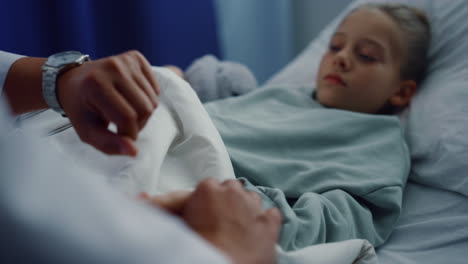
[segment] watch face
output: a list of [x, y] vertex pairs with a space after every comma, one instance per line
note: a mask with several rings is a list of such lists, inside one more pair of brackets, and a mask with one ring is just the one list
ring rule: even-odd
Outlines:
[[65, 51], [67, 52], [63, 52], [55, 54], [49, 57], [47, 61], [47, 65], [53, 66], [55, 67], [59, 67], [75, 62], [83, 56], [84, 55], [77, 51]]

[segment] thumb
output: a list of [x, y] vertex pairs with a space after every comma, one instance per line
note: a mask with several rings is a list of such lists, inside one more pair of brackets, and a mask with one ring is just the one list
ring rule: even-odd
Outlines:
[[134, 140], [127, 136], [121, 135], [116, 134], [110, 131], [104, 126], [99, 126], [97, 127], [89, 127], [87, 132], [88, 136], [86, 142], [94, 147], [99, 150], [107, 154], [114, 155], [120, 155], [137, 156], [137, 149]]
[[281, 225], [282, 221], [282, 216], [280, 210], [277, 208], [270, 208], [264, 212], [264, 215], [267, 221], [271, 223], [274, 227], [278, 227]]
[[162, 195], [155, 196], [151, 198], [151, 203], [152, 203], [176, 215], [181, 213], [188, 200], [189, 200], [192, 194], [192, 191], [191, 191], [179, 190], [181, 191], [176, 191]]

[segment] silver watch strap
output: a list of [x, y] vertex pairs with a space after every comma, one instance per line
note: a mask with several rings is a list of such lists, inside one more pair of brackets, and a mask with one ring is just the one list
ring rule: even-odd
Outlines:
[[56, 81], [58, 72], [56, 70], [48, 68], [49, 67], [44, 67], [43, 70], [42, 88], [43, 97], [48, 106], [55, 111], [61, 114], [63, 115], [61, 116], [66, 116], [66, 115], [63, 109], [58, 100], [56, 90]]
[[49, 57], [46, 62], [42, 67], [43, 75], [42, 84], [42, 91], [43, 97], [45, 101], [50, 108], [64, 116], [66, 115], [58, 99], [57, 88], [57, 79], [59, 75], [73, 68], [77, 67], [81, 65], [85, 62], [90, 60], [89, 55], [84, 55], [79, 52], [75, 51], [68, 51], [64, 52], [58, 53]]

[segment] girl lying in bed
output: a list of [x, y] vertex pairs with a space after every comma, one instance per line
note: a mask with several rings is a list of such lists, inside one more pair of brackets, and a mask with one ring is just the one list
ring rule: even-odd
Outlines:
[[265, 87], [243, 96], [213, 102], [205, 105], [226, 145], [237, 177], [243, 181], [245, 188], [260, 193], [265, 207], [277, 207], [281, 210], [284, 220], [279, 244], [286, 250], [292, 250], [315, 244], [357, 238], [367, 239], [375, 246], [382, 244], [388, 237], [400, 213], [403, 189], [410, 169], [409, 155], [398, 117], [391, 115], [408, 105], [424, 75], [430, 38], [430, 27], [427, 19], [421, 11], [402, 5], [382, 5], [366, 4], [352, 11], [341, 23], [332, 37], [327, 51], [322, 59], [317, 78], [315, 91], [309, 87]]

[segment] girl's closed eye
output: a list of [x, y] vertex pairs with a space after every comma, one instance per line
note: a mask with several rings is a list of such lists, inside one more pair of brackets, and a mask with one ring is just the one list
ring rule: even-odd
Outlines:
[[336, 52], [340, 51], [341, 47], [337, 45], [333, 45], [333, 44], [329, 46], [329, 50], [332, 52]]
[[370, 63], [375, 62], [377, 61], [377, 57], [373, 56], [374, 55], [369, 55], [364, 53], [360, 53], [359, 56], [359, 57], [362, 61]]
[[380, 50], [377, 49], [373, 47], [365, 46], [363, 47], [357, 47], [356, 52], [358, 59], [364, 62], [365, 63], [373, 63], [379, 61], [381, 56], [380, 54]]

